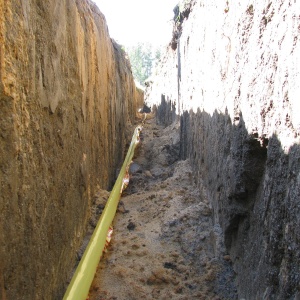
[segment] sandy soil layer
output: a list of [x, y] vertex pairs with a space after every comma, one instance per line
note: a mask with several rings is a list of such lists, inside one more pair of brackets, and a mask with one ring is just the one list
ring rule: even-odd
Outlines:
[[[213, 227], [212, 216], [212, 211], [206, 198], [204, 189], [195, 185], [189, 161], [179, 161], [179, 124], [174, 124], [166, 128], [156, 125], [153, 118], [146, 121], [142, 134], [142, 142], [131, 166], [131, 178], [129, 186], [123, 194], [113, 225], [114, 231], [112, 239], [107, 251], [101, 259], [97, 273], [91, 287], [89, 299], [93, 300], [108, 299], [128, 300], [133, 299], [237, 299], [234, 283], [234, 274], [231, 268], [230, 257], [224, 253], [221, 241], [219, 228]], [[91, 225], [95, 225], [97, 217], [103, 208], [108, 195], [107, 191], [99, 191], [96, 197], [96, 207]]]

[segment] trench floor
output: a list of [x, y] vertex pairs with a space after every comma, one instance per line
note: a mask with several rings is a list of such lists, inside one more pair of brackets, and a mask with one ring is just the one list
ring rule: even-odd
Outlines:
[[[230, 259], [223, 248], [220, 228], [213, 226], [212, 211], [206, 197], [204, 188], [195, 184], [193, 172], [188, 160], [183, 161], [179, 160], [179, 124], [175, 123], [165, 128], [156, 124], [155, 117], [150, 117], [146, 122], [142, 132], [141, 142], [131, 166], [131, 174], [129, 186], [123, 193], [113, 225], [114, 230], [110, 244], [101, 259], [89, 295], [89, 299], [94, 300], [177, 299], [237, 299], [233, 272]], [[107, 191], [99, 190], [95, 197], [94, 220], [101, 211], [109, 194]]]

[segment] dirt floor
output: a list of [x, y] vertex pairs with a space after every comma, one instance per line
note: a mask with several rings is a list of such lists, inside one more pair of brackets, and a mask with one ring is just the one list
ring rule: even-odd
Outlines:
[[[213, 226], [212, 217], [212, 211], [206, 199], [204, 188], [195, 186], [193, 178], [193, 173], [188, 161], [179, 161], [179, 124], [174, 124], [166, 128], [157, 125], [153, 117], [146, 121], [141, 137], [142, 141], [131, 166], [131, 176], [129, 185], [123, 194], [113, 225], [114, 230], [111, 242], [106, 252], [101, 259], [96, 275], [90, 290], [89, 299], [93, 300], [108, 299], [128, 300], [137, 299], [237, 299], [234, 281], [234, 273], [231, 267], [230, 257], [225, 253], [221, 240], [219, 227]], [[107, 191], [100, 190], [95, 197], [95, 205], [91, 225], [95, 225], [109, 195]]]

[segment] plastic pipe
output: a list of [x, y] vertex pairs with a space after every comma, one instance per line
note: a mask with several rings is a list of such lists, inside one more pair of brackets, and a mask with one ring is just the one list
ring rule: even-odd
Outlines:
[[86, 249], [69, 285], [65, 294], [63, 300], [83, 300], [87, 299], [88, 293], [105, 246], [107, 233], [115, 215], [122, 191], [126, 185], [125, 179], [128, 175], [128, 171], [133, 157], [135, 148], [139, 141], [139, 135], [143, 127], [138, 125], [135, 129], [130, 146], [117, 179], [111, 192], [104, 209]]

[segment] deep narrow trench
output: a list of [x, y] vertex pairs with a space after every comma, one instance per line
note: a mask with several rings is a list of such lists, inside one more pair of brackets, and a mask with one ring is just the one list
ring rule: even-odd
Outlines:
[[[180, 122], [167, 127], [156, 125], [155, 116], [145, 124], [142, 144], [131, 167], [131, 182], [121, 200], [115, 220], [112, 240], [100, 263], [90, 294], [90, 299], [237, 299], [236, 284], [239, 299], [300, 299], [300, 84], [300, 32], [299, 1], [239, 1], [235, 6], [229, 1], [181, 0], [170, 13], [170, 38], [162, 48], [155, 71], [146, 81], [144, 91], [136, 85], [129, 51], [113, 37], [107, 16], [90, 0], [62, 1], [55, 0], [35, 1], [8, 1], [0, 1], [0, 233], [0, 299], [62, 299], [67, 289], [78, 249], [86, 232], [86, 225], [90, 220], [90, 231], [94, 229], [108, 197], [110, 187], [115, 178], [114, 171], [123, 156], [129, 128], [134, 125], [136, 112], [144, 103], [157, 111], [160, 120], [168, 124], [180, 117]], [[143, 25], [149, 25], [152, 34], [159, 23], [159, 15], [167, 1], [146, 6], [134, 5], [132, 19], [119, 5], [131, 6], [127, 0], [112, 8], [121, 16], [114, 19], [122, 30], [132, 21], [138, 22], [134, 29], [125, 31], [124, 37], [139, 37], [135, 29], [141, 29], [143, 40], [149, 36]], [[152, 21], [138, 20], [144, 12]], [[152, 49], [146, 60], [151, 62], [154, 54]], [[77, 262], [84, 252], [79, 249]], [[82, 248], [90, 241], [87, 235]]]
[[[230, 299], [236, 299], [236, 293], [234, 285], [234, 277], [229, 256], [222, 252], [221, 246], [217, 249], [218, 230], [213, 227], [212, 212], [203, 190], [199, 189], [194, 183], [193, 173], [188, 161], [179, 161], [179, 124], [177, 123], [165, 128], [155, 124], [155, 117], [146, 121], [142, 135], [142, 142], [131, 166], [131, 176], [130, 183], [121, 200], [113, 225], [114, 231], [110, 245], [102, 257], [89, 294], [89, 299]], [[108, 195], [106, 191], [99, 191], [95, 198], [99, 214]]]

